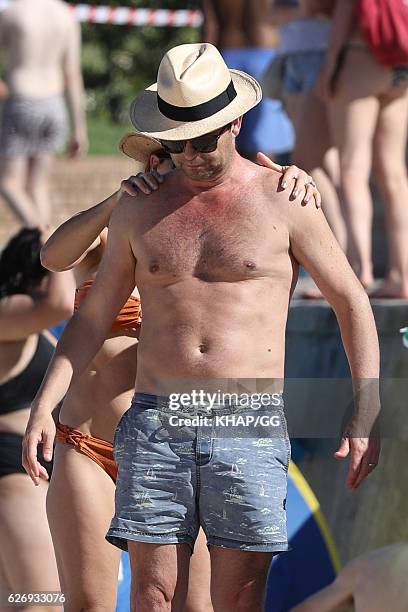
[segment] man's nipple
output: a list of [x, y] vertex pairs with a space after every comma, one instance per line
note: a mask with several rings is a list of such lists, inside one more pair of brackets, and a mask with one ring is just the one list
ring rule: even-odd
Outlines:
[[152, 273], [157, 273], [160, 269], [160, 267], [158, 263], [156, 262], [154, 262], [150, 265], [149, 270]]

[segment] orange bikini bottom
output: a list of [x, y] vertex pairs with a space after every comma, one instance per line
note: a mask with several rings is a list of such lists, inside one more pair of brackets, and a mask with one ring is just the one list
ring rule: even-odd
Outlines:
[[71, 428], [58, 422], [56, 429], [56, 441], [65, 444], [73, 445], [77, 451], [87, 456], [97, 464], [116, 482], [117, 474], [117, 465], [113, 456], [113, 447], [111, 443], [84, 433], [76, 429]]

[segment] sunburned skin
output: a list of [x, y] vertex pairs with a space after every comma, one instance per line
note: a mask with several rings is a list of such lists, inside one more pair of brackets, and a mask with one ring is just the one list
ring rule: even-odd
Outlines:
[[[175, 171], [162, 187], [159, 194], [150, 196], [149, 204], [132, 211], [130, 240], [137, 262], [135, 279], [140, 291], [145, 314], [139, 349], [140, 361], [136, 389], [148, 393], [158, 393], [162, 377], [179, 378], [188, 377], [283, 378], [284, 331], [290, 290], [297, 276], [297, 267], [290, 255], [287, 225], [287, 205], [278, 194], [271, 199], [270, 194], [277, 191], [277, 176], [252, 164], [230, 180], [205, 192], [181, 199], [179, 195], [183, 185], [183, 176]], [[252, 183], [251, 198], [243, 196]]]

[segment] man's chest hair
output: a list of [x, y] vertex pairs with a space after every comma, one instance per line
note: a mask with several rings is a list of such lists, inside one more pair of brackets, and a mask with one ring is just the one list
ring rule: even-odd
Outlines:
[[226, 274], [236, 276], [258, 275], [267, 267], [280, 262], [280, 258], [288, 254], [288, 238], [285, 224], [265, 201], [258, 200], [251, 194], [244, 196], [236, 193], [228, 201], [207, 203], [190, 201], [178, 208], [167, 204], [159, 217], [156, 209], [149, 211], [156, 222], [147, 224], [143, 230], [139, 224], [139, 231], [135, 239], [135, 253], [140, 267], [147, 273], [157, 274], [162, 273], [166, 274], [193, 273], [199, 276]]

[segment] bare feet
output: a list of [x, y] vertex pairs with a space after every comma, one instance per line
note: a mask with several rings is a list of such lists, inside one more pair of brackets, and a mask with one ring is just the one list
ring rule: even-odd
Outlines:
[[299, 296], [303, 299], [314, 300], [325, 300], [324, 296], [317, 286], [315, 285], [309, 289], [302, 292], [301, 296]]
[[375, 280], [374, 278], [372, 266], [371, 264], [363, 265], [363, 266], [359, 263], [353, 260], [349, 257], [350, 263], [357, 277], [366, 291], [369, 292], [370, 286], [371, 288]]
[[378, 288], [370, 292], [369, 295], [370, 298], [388, 299], [403, 299], [408, 300], [408, 282], [396, 281], [388, 278], [383, 281]]

